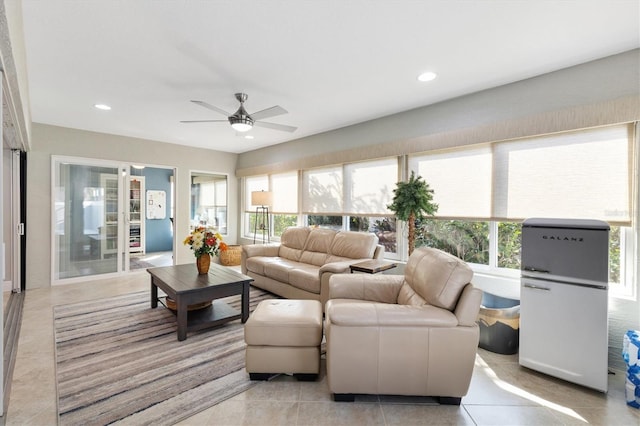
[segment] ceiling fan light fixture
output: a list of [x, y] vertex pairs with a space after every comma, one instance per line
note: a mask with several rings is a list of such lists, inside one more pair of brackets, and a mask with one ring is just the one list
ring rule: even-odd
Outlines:
[[233, 116], [229, 117], [230, 124], [231, 122], [231, 127], [235, 130], [239, 132], [245, 132], [250, 130], [253, 126], [254, 121], [250, 117], [246, 116]]

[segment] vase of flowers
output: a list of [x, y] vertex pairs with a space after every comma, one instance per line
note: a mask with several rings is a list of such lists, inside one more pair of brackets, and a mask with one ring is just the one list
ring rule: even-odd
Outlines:
[[194, 228], [188, 236], [184, 239], [184, 244], [190, 246], [190, 248], [194, 253], [199, 274], [207, 274], [209, 269], [212, 254], [216, 256], [221, 252], [227, 250], [227, 245], [222, 240], [222, 236], [210, 227], [199, 226]]

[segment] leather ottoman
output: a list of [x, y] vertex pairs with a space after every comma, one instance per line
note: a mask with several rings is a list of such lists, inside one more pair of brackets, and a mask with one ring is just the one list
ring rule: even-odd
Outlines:
[[246, 370], [250, 375], [250, 380], [266, 380], [274, 375], [283, 373], [292, 374], [299, 380], [316, 380], [319, 372], [320, 364], [320, 347], [322, 339], [322, 306], [320, 302], [315, 300], [269, 299], [260, 302], [245, 324], [244, 329], [244, 336], [246, 344]]

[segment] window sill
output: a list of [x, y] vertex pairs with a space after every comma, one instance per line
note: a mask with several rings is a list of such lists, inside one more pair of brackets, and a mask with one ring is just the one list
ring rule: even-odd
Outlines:
[[502, 297], [516, 300], [520, 300], [520, 277], [516, 277], [493, 274], [490, 274], [486, 272], [478, 272], [474, 271], [474, 276], [472, 281], [475, 286], [485, 292]]

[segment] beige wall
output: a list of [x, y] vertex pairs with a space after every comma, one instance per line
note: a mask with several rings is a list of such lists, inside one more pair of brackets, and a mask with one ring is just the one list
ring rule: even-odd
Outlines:
[[32, 150], [28, 152], [27, 177], [27, 289], [51, 286], [50, 262], [51, 258], [51, 164], [53, 155], [103, 159], [176, 168], [176, 260], [178, 264], [195, 262], [193, 256], [189, 249], [181, 244], [183, 234], [187, 235], [189, 228], [190, 184], [189, 173], [193, 170], [224, 174], [229, 175], [228, 186], [228, 217], [229, 231], [225, 241], [231, 244], [235, 243], [238, 232], [238, 214], [237, 199], [238, 185], [235, 173], [237, 155], [171, 144], [39, 124], [33, 123]]
[[292, 170], [366, 159], [468, 145], [636, 120], [640, 117], [640, 48], [606, 58], [432, 105], [351, 126], [240, 154], [238, 160], [238, 176], [266, 173], [276, 170]]

